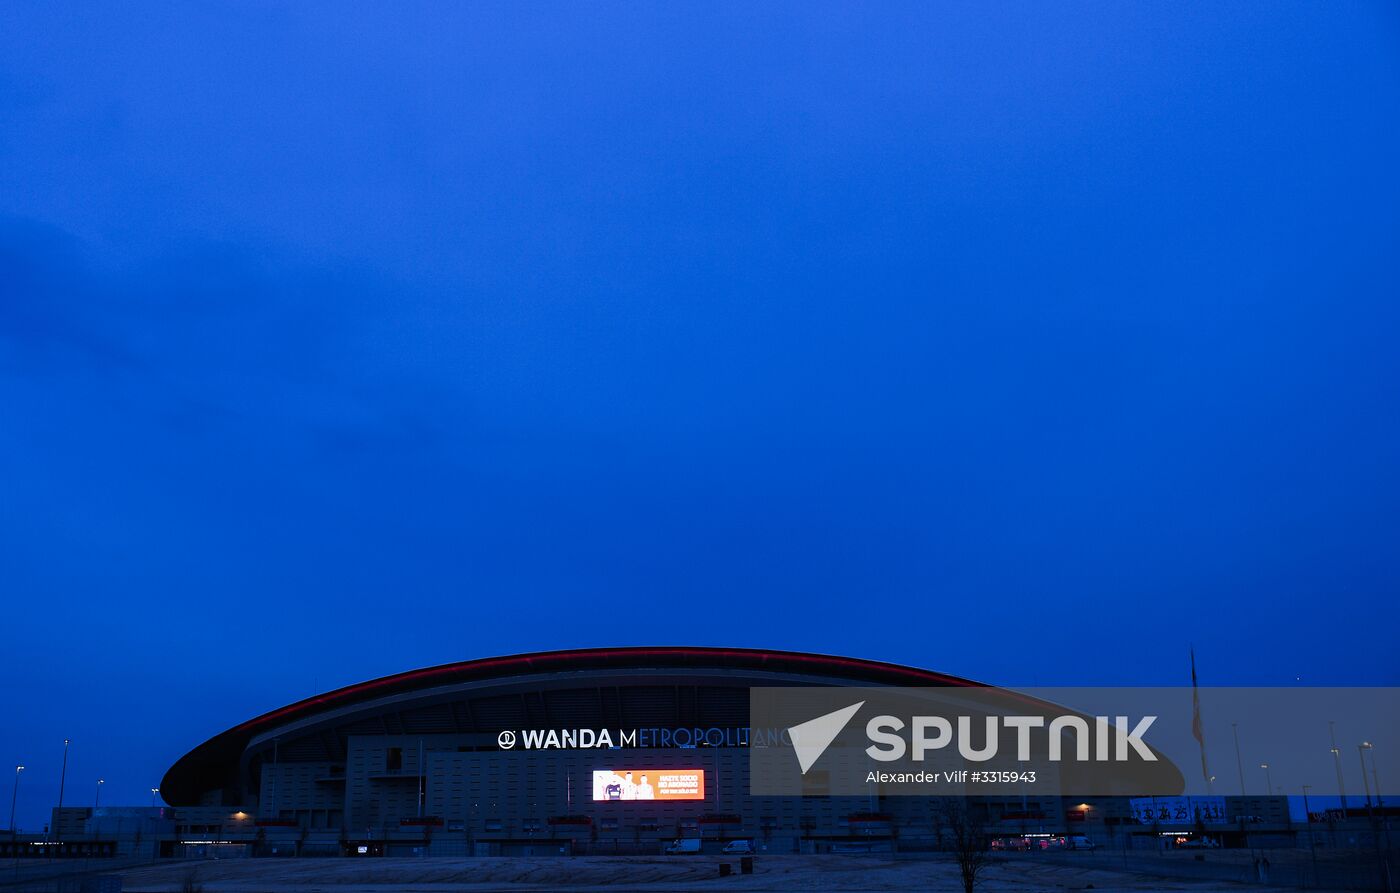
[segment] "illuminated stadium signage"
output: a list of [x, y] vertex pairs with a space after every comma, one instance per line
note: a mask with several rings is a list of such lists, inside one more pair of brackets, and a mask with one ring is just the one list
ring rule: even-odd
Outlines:
[[678, 800], [704, 800], [704, 771], [700, 769], [611, 769], [593, 770], [593, 801]]
[[747, 747], [753, 744], [788, 744], [786, 729], [759, 730], [746, 727], [682, 728], [589, 729], [546, 729], [504, 730], [497, 734], [497, 744], [502, 749], [520, 748], [530, 750], [557, 749], [629, 748]]
[[1131, 798], [1130, 803], [1133, 816], [1139, 824], [1190, 825], [1200, 822], [1220, 823], [1228, 820], [1225, 797], [1213, 796], [1169, 796], [1146, 798]]

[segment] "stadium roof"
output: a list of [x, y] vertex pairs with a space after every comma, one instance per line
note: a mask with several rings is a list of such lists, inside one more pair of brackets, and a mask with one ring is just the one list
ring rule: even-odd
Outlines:
[[204, 792], [233, 785], [242, 756], [254, 739], [280, 727], [392, 696], [461, 684], [581, 671], [717, 669], [767, 674], [813, 676], [864, 685], [980, 686], [971, 680], [891, 663], [808, 653], [754, 649], [696, 647], [620, 647], [539, 652], [458, 662], [408, 671], [348, 686], [305, 699], [255, 717], [209, 739], [174, 763], [159, 786], [162, 798], [171, 805], [196, 805]]

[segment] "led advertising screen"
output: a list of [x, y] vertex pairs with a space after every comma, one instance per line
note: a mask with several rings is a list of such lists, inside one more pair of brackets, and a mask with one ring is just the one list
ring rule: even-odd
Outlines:
[[593, 771], [593, 801], [670, 800], [704, 800], [704, 769], [604, 769]]

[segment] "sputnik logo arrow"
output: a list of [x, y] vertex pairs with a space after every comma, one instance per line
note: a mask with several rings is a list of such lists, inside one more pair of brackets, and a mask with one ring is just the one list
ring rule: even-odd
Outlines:
[[863, 705], [866, 701], [862, 701], [789, 728], [788, 731], [800, 765], [801, 773], [805, 775], [811, 766], [815, 763]]

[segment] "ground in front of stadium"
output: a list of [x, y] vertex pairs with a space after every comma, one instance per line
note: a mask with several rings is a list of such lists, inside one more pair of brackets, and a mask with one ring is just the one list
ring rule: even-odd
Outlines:
[[[961, 893], [957, 864], [947, 859], [893, 860], [866, 855], [764, 856], [756, 859], [752, 875], [739, 874], [739, 859], [705, 855], [684, 857], [638, 856], [555, 858], [493, 857], [488, 858], [252, 859], [171, 863], [122, 871], [124, 893], [178, 893], [183, 890], [200, 890], [204, 893], [419, 893], [483, 893], [488, 890], [515, 893], [564, 890], [607, 891], [666, 891], [670, 893], [726, 891], [919, 891]], [[1154, 890], [1196, 893], [1243, 890], [1245, 883], [1172, 879], [1111, 870], [1104, 866], [1061, 865], [1010, 860], [987, 867], [978, 891], [1036, 891], [1091, 890], [1101, 893]], [[1285, 889], [1249, 883], [1248, 888], [1260, 892]], [[733, 876], [720, 877], [720, 864], [732, 865]]]

